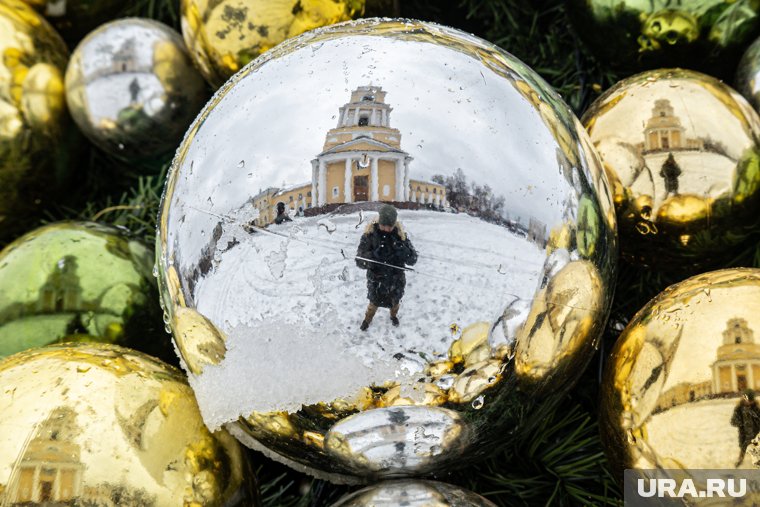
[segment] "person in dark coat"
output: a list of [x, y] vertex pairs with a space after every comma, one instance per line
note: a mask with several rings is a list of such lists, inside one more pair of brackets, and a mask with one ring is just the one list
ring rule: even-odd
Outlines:
[[660, 171], [660, 176], [663, 177], [665, 184], [666, 195], [673, 194], [678, 194], [679, 188], [679, 183], [678, 179], [682, 172], [681, 168], [677, 163], [672, 153], [671, 152], [663, 164]]
[[395, 327], [399, 325], [398, 313], [406, 282], [405, 267], [413, 265], [417, 262], [417, 254], [411, 242], [404, 232], [401, 225], [397, 220], [397, 210], [391, 205], [385, 204], [380, 209], [378, 219], [368, 225], [360, 241], [356, 256], [356, 266], [367, 270], [367, 295], [369, 302], [360, 330], [366, 331], [379, 307], [390, 308], [390, 320]]
[[735, 466], [738, 468], [744, 459], [747, 448], [751, 442], [760, 432], [760, 408], [755, 401], [754, 392], [750, 390], [747, 390], [738, 404], [735, 408], [730, 422], [732, 426], [736, 426], [738, 430], [738, 434], [740, 450], [740, 454]]
[[286, 210], [285, 204], [282, 202], [278, 202], [277, 207], [277, 215], [274, 221], [276, 225], [286, 221], [292, 221]]

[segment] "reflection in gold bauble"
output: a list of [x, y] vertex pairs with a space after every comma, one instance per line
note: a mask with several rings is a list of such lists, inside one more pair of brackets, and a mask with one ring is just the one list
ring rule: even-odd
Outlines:
[[621, 81], [606, 92], [584, 114], [583, 121], [600, 155], [612, 184], [620, 231], [622, 255], [630, 261], [643, 264], [693, 269], [732, 255], [732, 248], [744, 242], [755, 225], [760, 209], [760, 119], [743, 97], [717, 79], [692, 71], [675, 69], [645, 72]]
[[0, 358], [26, 349], [43, 346], [58, 341], [96, 341], [126, 345], [174, 361], [174, 355], [168, 335], [163, 330], [160, 308], [155, 298], [156, 286], [152, 275], [152, 249], [118, 229], [89, 222], [61, 222], [39, 228], [23, 236], [0, 251]]
[[66, 72], [66, 98], [72, 116], [84, 134], [96, 145], [108, 153], [130, 160], [152, 158], [175, 150], [185, 131], [206, 100], [206, 88], [202, 78], [193, 65], [179, 34], [164, 24], [148, 19], [126, 18], [104, 24], [86, 36], [74, 51]]
[[253, 59], [285, 40], [310, 30], [352, 19], [362, 14], [366, 0], [182, 0], [181, 11], [182, 31], [185, 41], [196, 64], [209, 83], [216, 88], [220, 87], [227, 79]]
[[757, 34], [760, 27], [760, 3], [755, 0], [693, 0], [674, 2], [667, 0], [572, 0], [569, 11], [579, 34], [590, 47], [596, 56], [619, 68], [631, 70], [660, 67], [679, 66], [720, 73], [731, 72], [746, 44]]
[[69, 168], [67, 157], [69, 147], [67, 139], [76, 129], [71, 128], [66, 110], [63, 79], [68, 53], [64, 43], [47, 22], [20, 0], [4, 0], [0, 5], [0, 108], [0, 244], [24, 229], [24, 223], [40, 212], [46, 197], [55, 195], [65, 181]]
[[101, 344], [67, 344], [26, 351], [0, 361], [0, 405], [3, 415], [0, 421], [0, 491], [8, 505], [57, 505], [258, 506], [254, 477], [240, 446], [224, 431], [210, 433], [204, 425], [191, 389], [179, 371], [152, 358], [132, 350]]
[[48, 20], [54, 26], [67, 42], [72, 43], [77, 42], [89, 32], [108, 20], [116, 18], [124, 7], [124, 2], [117, 0], [23, 0]]
[[750, 441], [760, 432], [760, 407], [751, 392], [760, 389], [760, 293], [760, 269], [728, 269], [696, 276], [667, 289], [645, 306], [633, 319], [617, 341], [608, 361], [602, 386], [601, 429], [607, 455], [621, 477], [624, 469], [719, 469], [754, 468], [750, 456], [746, 455]]

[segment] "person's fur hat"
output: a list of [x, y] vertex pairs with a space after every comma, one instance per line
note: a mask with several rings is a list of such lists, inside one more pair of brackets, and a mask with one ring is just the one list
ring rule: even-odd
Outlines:
[[388, 204], [384, 204], [379, 211], [379, 218], [378, 220], [380, 225], [391, 226], [395, 225], [397, 220], [397, 212], [394, 206]]

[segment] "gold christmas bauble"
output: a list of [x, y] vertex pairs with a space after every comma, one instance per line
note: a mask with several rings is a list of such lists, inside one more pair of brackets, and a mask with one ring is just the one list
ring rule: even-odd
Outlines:
[[152, 20], [136, 18], [125, 18], [102, 25], [83, 39], [74, 51], [66, 71], [66, 98], [72, 116], [84, 134], [96, 145], [108, 153], [129, 160], [149, 159], [174, 151], [181, 140], [187, 128], [206, 101], [206, 87], [201, 76], [193, 65], [179, 34], [166, 25]]
[[313, 31], [279, 45], [231, 78], [199, 116], [180, 147], [166, 186], [159, 222], [157, 258], [162, 297], [179, 350], [206, 422], [212, 427], [225, 425], [243, 442], [297, 468], [336, 481], [366, 481], [377, 477], [432, 474], [471, 463], [531, 430], [574, 383], [593, 354], [609, 307], [617, 257], [614, 209], [601, 165], [582, 126], [562, 100], [533, 70], [492, 44], [454, 29], [409, 20], [362, 20]]
[[600, 427], [607, 455], [620, 477], [625, 469], [680, 469], [686, 474], [703, 469], [755, 469], [758, 465], [757, 443], [752, 441], [760, 432], [760, 406], [754, 395], [760, 388], [760, 269], [726, 269], [696, 276], [668, 288], [650, 302], [634, 317], [615, 344], [607, 363], [602, 384]]
[[760, 0], [570, 0], [568, 11], [576, 26], [577, 32], [597, 56], [612, 66], [625, 70], [638, 70], [675, 66], [699, 69], [713, 74], [728, 75], [732, 72], [744, 48], [760, 31]]
[[583, 121], [601, 157], [613, 190], [621, 239], [621, 254], [630, 261], [659, 267], [697, 268], [732, 255], [734, 247], [740, 246], [757, 225], [760, 212], [760, 118], [743, 97], [717, 79], [693, 71], [673, 69], [645, 72], [621, 81], [603, 94], [584, 114]]
[[751, 44], [742, 57], [737, 68], [735, 81], [737, 90], [752, 104], [756, 111], [760, 111], [760, 39], [757, 39]]
[[119, 229], [89, 222], [59, 222], [39, 228], [23, 236], [0, 251], [0, 358], [23, 350], [63, 341], [96, 341], [125, 345], [175, 362], [174, 355], [168, 334], [164, 331], [155, 280], [152, 276], [152, 249]]
[[366, 0], [181, 0], [181, 25], [185, 42], [196, 64], [206, 79], [214, 88], [218, 88], [232, 75], [261, 54], [287, 39], [313, 29], [353, 19], [362, 14]]
[[70, 166], [69, 161], [70, 137], [76, 137], [66, 110], [63, 79], [68, 53], [65, 44], [45, 20], [20, 0], [0, 0], [0, 245], [24, 229], [31, 219], [39, 215], [47, 198], [57, 195], [66, 181]]
[[361, 489], [343, 498], [331, 507], [396, 507], [400, 506], [411, 507], [496, 507], [493, 503], [479, 495], [464, 489], [437, 481], [407, 479], [384, 482]]
[[191, 389], [179, 371], [148, 356], [128, 349], [100, 344], [67, 344], [26, 351], [0, 360], [0, 498], [4, 505], [102, 505], [171, 507], [232, 506], [248, 507], [259, 505], [253, 473], [239, 444], [225, 431], [210, 433], [204, 425]]
[[89, 32], [104, 22], [117, 18], [126, 5], [123, 1], [115, 0], [23, 0], [48, 20], [57, 30], [68, 43], [76, 43]]

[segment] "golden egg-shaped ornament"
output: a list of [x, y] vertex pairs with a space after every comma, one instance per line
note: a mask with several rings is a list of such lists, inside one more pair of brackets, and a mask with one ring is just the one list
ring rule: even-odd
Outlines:
[[0, 497], [6, 505], [66, 505], [205, 506], [256, 507], [259, 501], [255, 478], [241, 446], [226, 431], [210, 432], [204, 425], [191, 389], [180, 371], [138, 351], [105, 344], [65, 344], [30, 350], [0, 360], [0, 490]]
[[151, 248], [120, 229], [90, 222], [60, 222], [44, 226], [32, 231], [13, 242], [0, 252], [0, 358], [23, 350], [63, 341], [93, 341], [125, 345], [176, 363], [169, 336], [164, 330], [155, 280], [152, 275], [153, 253]]
[[744, 49], [760, 32], [760, 2], [756, 0], [689, 0], [683, 1], [661, 0], [572, 0], [568, 6], [568, 12], [579, 35], [596, 56], [612, 66], [622, 70], [633, 71], [663, 67], [683, 67], [696, 69], [713, 74], [730, 77]]
[[451, 28], [409, 20], [362, 20], [313, 31], [279, 45], [231, 78], [195, 121], [179, 150], [167, 182], [159, 219], [157, 259], [162, 296], [174, 337], [209, 427], [227, 426], [241, 441], [295, 467], [334, 481], [359, 481], [388, 476], [429, 474], [468, 464], [492, 452], [497, 443], [522, 437], [578, 378], [594, 350], [609, 306], [616, 261], [615, 215], [606, 178], [583, 127], [559, 97], [531, 68], [489, 43]]
[[583, 115], [583, 121], [600, 155], [612, 186], [617, 213], [622, 255], [631, 262], [663, 268], [694, 270], [732, 256], [757, 227], [760, 208], [760, 117], [740, 94], [717, 79], [692, 71], [677, 69], [646, 71], [623, 80], [604, 93]]
[[361, 489], [339, 500], [331, 507], [396, 507], [401, 505], [411, 507], [495, 507], [494, 503], [477, 494], [459, 487], [436, 481], [407, 479], [383, 482]]
[[[617, 475], [622, 479], [624, 469], [657, 470], [676, 479], [692, 478], [700, 489], [704, 489], [705, 470], [720, 470], [724, 472], [751, 470], [755, 478], [760, 461], [760, 450], [756, 438], [760, 432], [760, 407], [754, 393], [760, 389], [760, 315], [757, 310], [760, 305], [760, 269], [736, 268], [710, 272], [690, 278], [666, 289], [636, 314], [618, 339], [607, 361], [601, 388], [600, 428], [606, 453]], [[760, 498], [755, 490], [751, 501], [758, 502]], [[747, 497], [740, 505], [754, 505]]]
[[23, 0], [48, 20], [68, 43], [75, 43], [79, 41], [88, 33], [103, 23], [119, 17], [125, 6], [124, 2], [116, 0]]
[[389, 15], [392, 11], [392, 2], [384, 0], [181, 0], [181, 23], [183, 36], [195, 62], [210, 85], [217, 89], [232, 75], [254, 59], [281, 42], [307, 31], [360, 17], [366, 10], [374, 16]]
[[150, 159], [175, 150], [190, 123], [207, 99], [205, 83], [193, 64], [179, 34], [166, 25], [152, 20], [137, 18], [125, 18], [102, 25], [83, 39], [74, 51], [66, 71], [66, 97], [72, 116], [84, 134], [96, 145], [111, 155], [130, 160]]
[[25, 229], [29, 223], [38, 217], [50, 198], [59, 196], [70, 174], [69, 159], [77, 136], [66, 111], [63, 79], [69, 52], [60, 37], [43, 18], [20, 0], [3, 0], [0, 4], [0, 98], [0, 245]]

